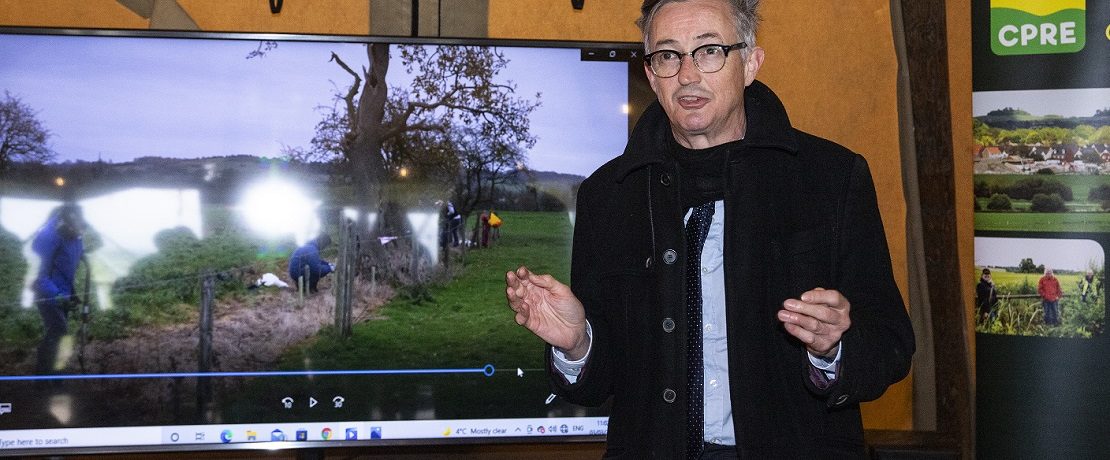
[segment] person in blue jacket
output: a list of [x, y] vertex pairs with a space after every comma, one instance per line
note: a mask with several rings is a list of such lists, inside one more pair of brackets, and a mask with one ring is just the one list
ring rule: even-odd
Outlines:
[[289, 275], [295, 284], [304, 274], [304, 269], [307, 265], [309, 269], [305, 282], [308, 292], [316, 292], [318, 281], [325, 276], [333, 271], [333, 266], [326, 261], [321, 259], [320, 253], [330, 245], [331, 239], [326, 233], [321, 235], [295, 250], [289, 259]]
[[67, 312], [81, 303], [75, 292], [75, 275], [84, 250], [82, 235], [86, 225], [79, 207], [72, 204], [66, 204], [55, 210], [32, 242], [32, 248], [42, 259], [33, 287], [35, 302], [43, 321], [44, 335], [37, 351], [36, 374], [47, 374], [53, 371], [61, 338], [67, 333]]

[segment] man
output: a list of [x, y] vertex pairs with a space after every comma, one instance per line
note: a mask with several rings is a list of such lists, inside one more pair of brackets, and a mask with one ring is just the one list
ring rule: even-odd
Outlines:
[[996, 315], [995, 307], [998, 301], [997, 291], [993, 282], [991, 273], [988, 268], [984, 268], [981, 273], [981, 277], [976, 289], [976, 297], [977, 313], [980, 322], [986, 324], [994, 319]]
[[778, 98], [755, 78], [765, 54], [755, 43], [757, 0], [650, 0], [641, 7], [647, 77], [659, 100], [643, 113], [623, 154], [600, 168], [583, 183], [579, 190], [570, 287], [522, 267], [506, 274], [508, 302], [517, 321], [548, 343], [549, 373], [557, 394], [576, 404], [598, 405], [611, 398], [607, 458], [831, 458], [865, 456], [858, 402], [874, 399], [907, 374], [914, 347], [913, 333], [893, 277], [872, 183], [865, 161], [845, 148], [793, 129]]
[[[307, 292], [316, 293], [319, 280], [334, 270], [334, 266], [322, 259], [320, 253], [330, 245], [332, 239], [326, 234], [322, 234], [295, 250], [289, 259], [289, 277], [301, 287], [300, 280], [304, 276], [303, 285]], [[304, 273], [307, 266], [308, 272]]]
[[66, 204], [55, 210], [32, 242], [32, 248], [40, 257], [40, 265], [33, 287], [35, 302], [43, 321], [44, 335], [37, 351], [36, 362], [36, 373], [41, 375], [50, 374], [55, 370], [60, 340], [67, 332], [68, 327], [67, 312], [81, 303], [75, 292], [75, 277], [84, 249], [82, 236], [85, 224], [80, 208], [72, 204]]
[[1042, 306], [1044, 310], [1044, 321], [1046, 325], [1054, 326], [1060, 324], [1060, 317], [1059, 300], [1062, 295], [1062, 290], [1058, 280], [1055, 276], [1051, 268], [1045, 267], [1044, 274], [1038, 281], [1038, 293], [1042, 299]]

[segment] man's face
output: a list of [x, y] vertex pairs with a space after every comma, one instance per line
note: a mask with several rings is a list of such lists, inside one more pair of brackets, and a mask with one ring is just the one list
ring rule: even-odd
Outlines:
[[[740, 50], [730, 52], [722, 69], [713, 73], [703, 73], [694, 64], [689, 56], [685, 56], [678, 74], [667, 78], [656, 77], [646, 66], [647, 77], [670, 121], [677, 141], [684, 146], [692, 148], [705, 148], [740, 139], [744, 133], [746, 120], [743, 103], [743, 91], [754, 79], [763, 59], [763, 50], [757, 47], [750, 50], [749, 58], [745, 61]], [[687, 53], [700, 46], [708, 44], [732, 45], [740, 41], [727, 4], [722, 0], [691, 0], [664, 5], [658, 10], [649, 30], [649, 52], [666, 49]]]

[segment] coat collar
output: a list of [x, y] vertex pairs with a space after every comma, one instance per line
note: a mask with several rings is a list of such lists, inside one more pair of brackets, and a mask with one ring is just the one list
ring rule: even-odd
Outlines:
[[[743, 144], [748, 147], [771, 148], [794, 154], [798, 149], [797, 140], [784, 107], [772, 90], [760, 81], [756, 80], [744, 90], [745, 107], [747, 122], [747, 130]], [[634, 128], [623, 154], [617, 158], [617, 177], [620, 182], [631, 172], [647, 165], [664, 162], [665, 158], [665, 150], [673, 137], [669, 120], [658, 101], [655, 101], [647, 107]]]

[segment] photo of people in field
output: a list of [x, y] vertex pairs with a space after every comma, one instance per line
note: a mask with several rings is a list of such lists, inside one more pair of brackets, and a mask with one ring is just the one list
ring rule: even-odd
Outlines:
[[974, 310], [976, 332], [1009, 335], [1075, 338], [1093, 338], [1103, 335], [1106, 314], [1105, 257], [1104, 247], [1091, 240], [976, 237], [975, 241], [976, 285]]

